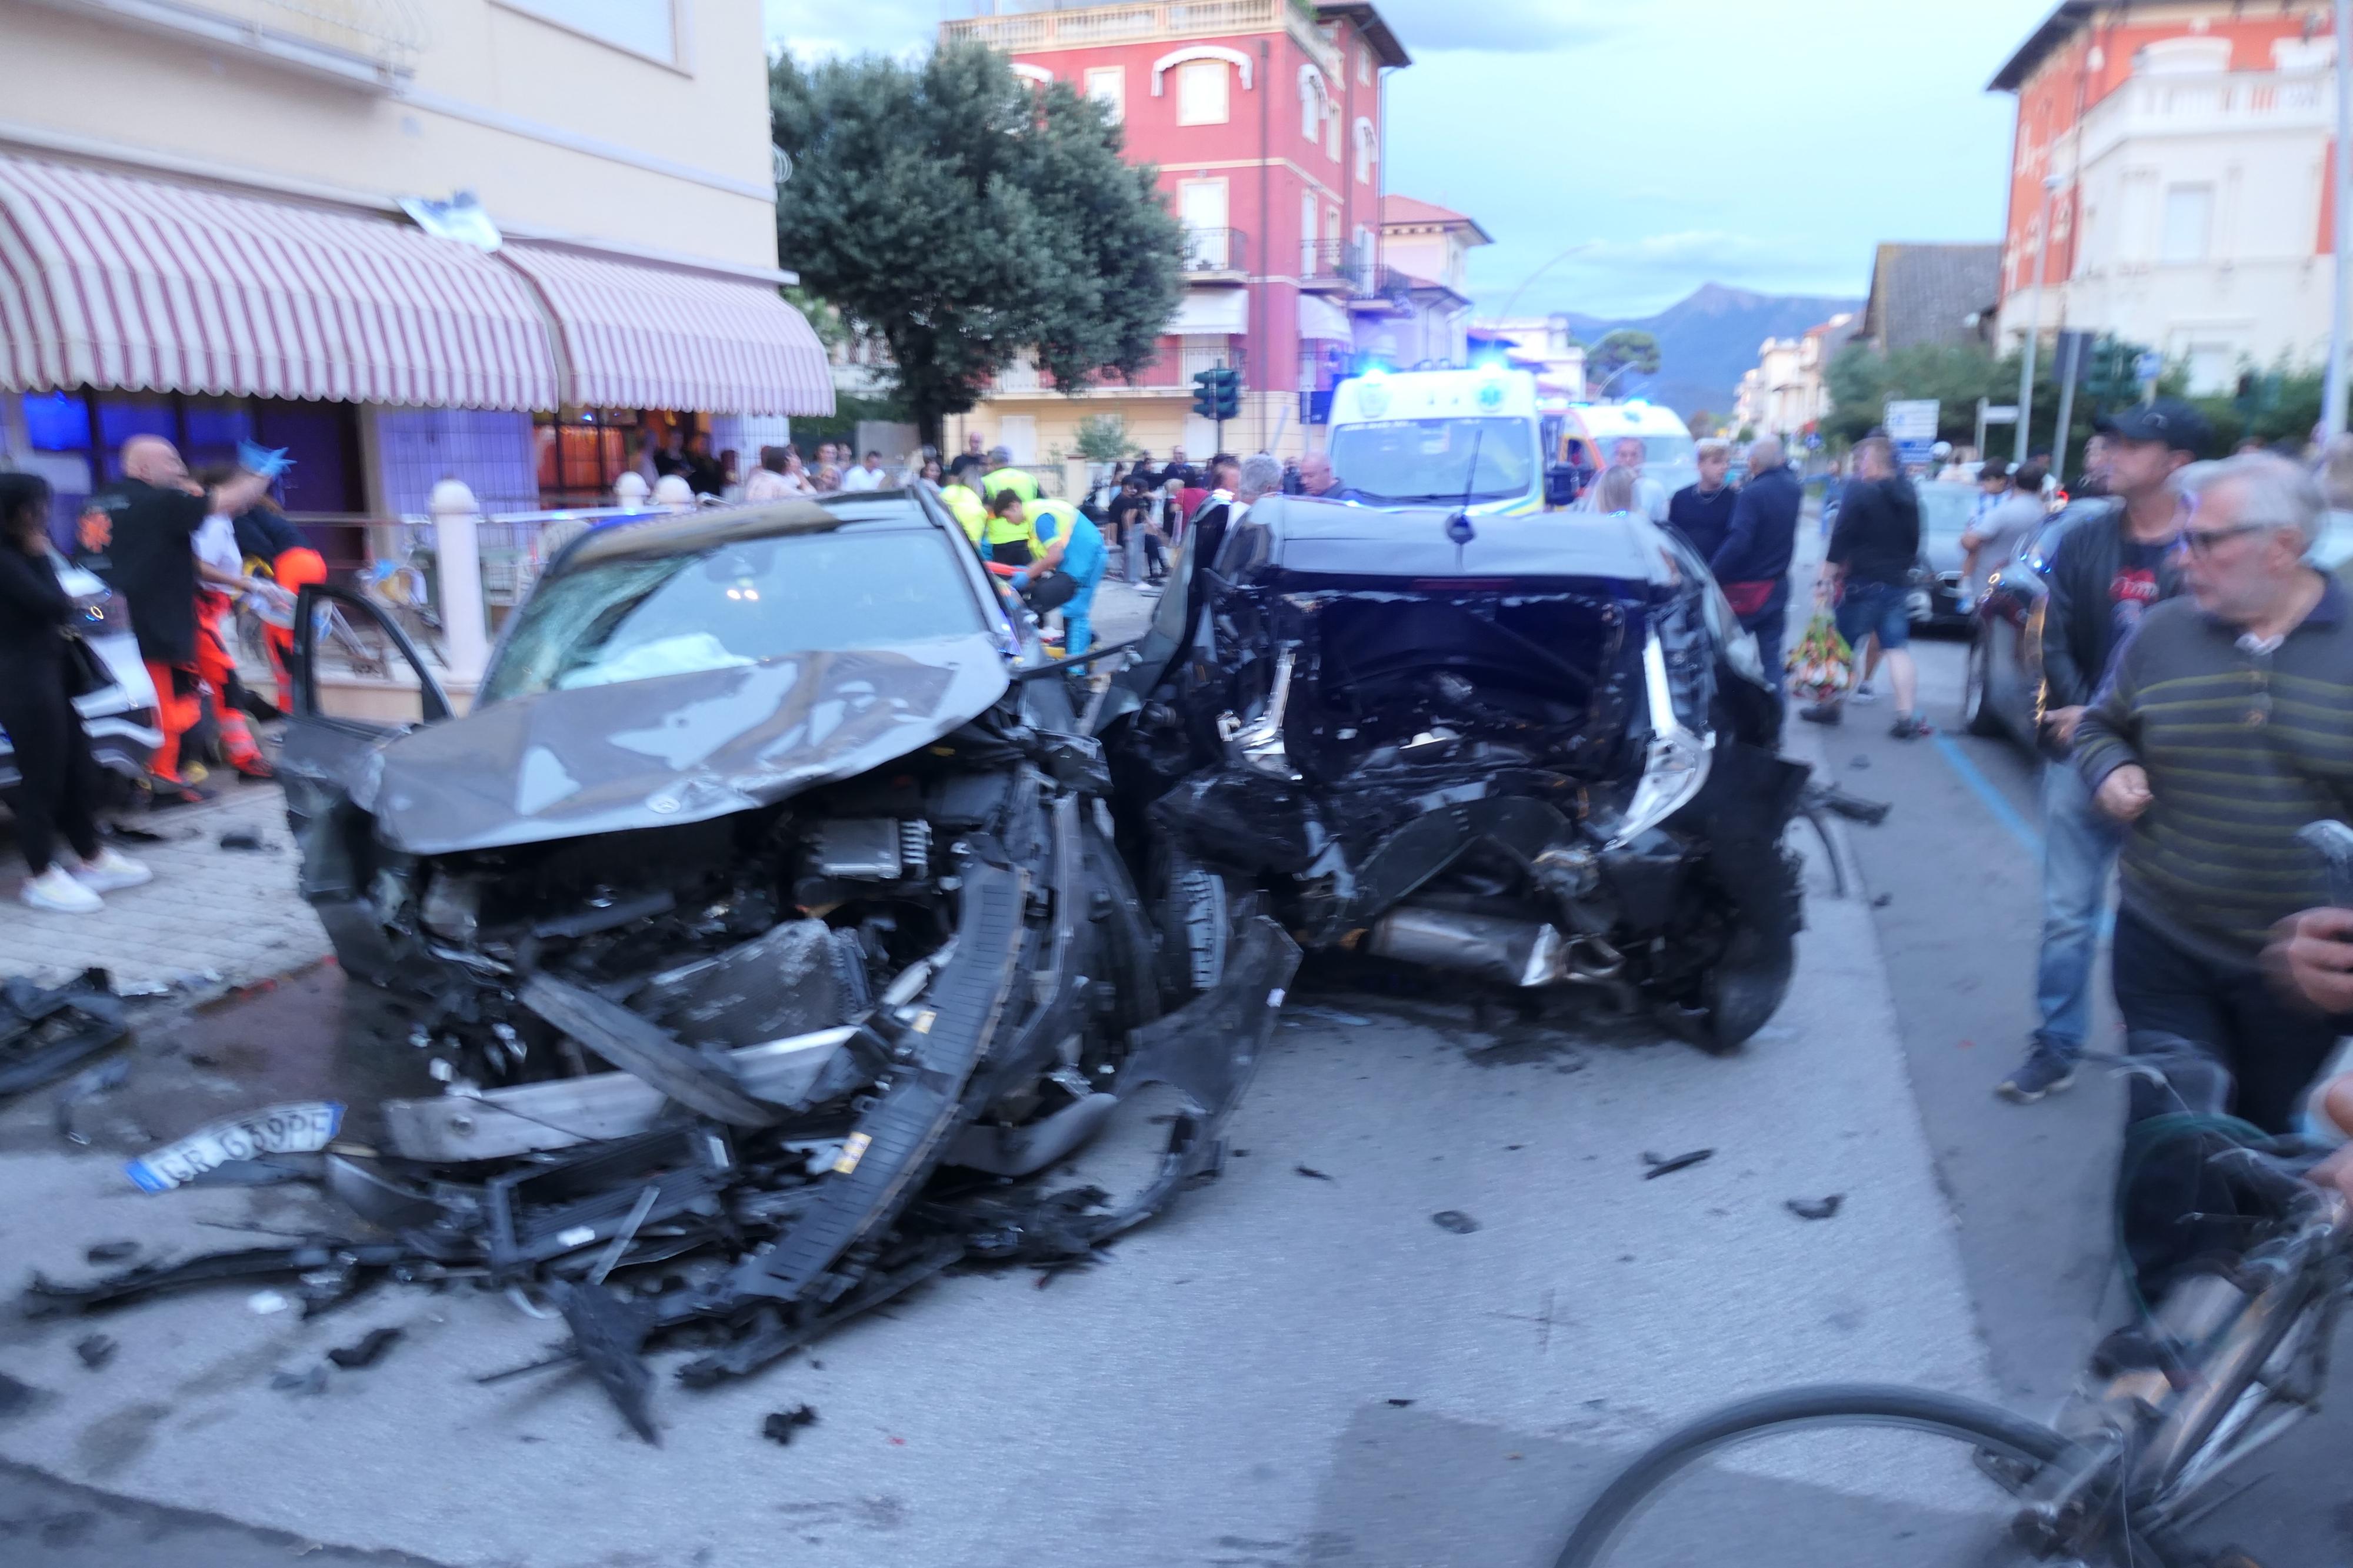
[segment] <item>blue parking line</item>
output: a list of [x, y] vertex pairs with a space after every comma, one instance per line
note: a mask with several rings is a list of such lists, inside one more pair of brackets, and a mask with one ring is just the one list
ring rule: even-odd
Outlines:
[[1955, 742], [1940, 732], [1930, 737], [1936, 750], [1998, 821], [2038, 863], [2043, 858], [2042, 837], [2033, 826], [2026, 821]]

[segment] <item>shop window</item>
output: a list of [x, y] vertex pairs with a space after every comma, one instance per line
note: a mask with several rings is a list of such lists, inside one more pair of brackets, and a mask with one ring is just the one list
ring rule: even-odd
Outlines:
[[1185, 126], [1226, 123], [1229, 119], [1229, 67], [1222, 60], [1196, 60], [1185, 63], [1176, 69], [1178, 123]]
[[[358, 452], [355, 406], [342, 403], [82, 392], [28, 394], [22, 403], [35, 451], [71, 456], [91, 473], [81, 488], [121, 479], [121, 446], [136, 436], [154, 436], [172, 442], [193, 469], [236, 463], [239, 440], [250, 438], [266, 447], [286, 448], [295, 463], [277, 487], [280, 504], [290, 513], [359, 514], [366, 508]], [[43, 466], [61, 492], [68, 487], [58, 474]]]
[[2159, 261], [2170, 264], [2200, 263], [2207, 259], [2211, 246], [2214, 191], [2210, 184], [2170, 185], [2166, 194]]
[[90, 416], [87, 402], [80, 395], [60, 392], [23, 394], [21, 405], [31, 447], [39, 451], [87, 451], [90, 447]]
[[542, 414], [534, 417], [538, 458], [538, 485], [543, 507], [607, 505], [614, 485], [629, 463], [631, 447], [639, 421], [636, 412], [626, 410], [570, 411], [559, 417]]

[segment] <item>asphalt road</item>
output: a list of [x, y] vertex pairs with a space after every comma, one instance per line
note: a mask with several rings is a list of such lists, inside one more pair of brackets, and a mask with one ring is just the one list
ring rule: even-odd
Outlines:
[[[2032, 1109], [1991, 1098], [2030, 1024], [2036, 874], [2028, 768], [1992, 742], [1888, 740], [1881, 705], [1839, 732], [1793, 737], [1849, 789], [1897, 803], [1887, 825], [1852, 833], [1853, 893], [1832, 899], [1817, 848], [1799, 979], [1780, 1017], [1739, 1058], [1719, 1061], [1585, 1007], [1508, 1019], [1451, 994], [1374, 994], [1309, 978], [1234, 1126], [1227, 1172], [1084, 1273], [943, 1280], [751, 1383], [704, 1394], [660, 1388], [661, 1447], [630, 1439], [598, 1392], [577, 1377], [478, 1387], [477, 1374], [533, 1358], [554, 1334], [492, 1296], [383, 1289], [316, 1323], [250, 1311], [243, 1289], [143, 1304], [92, 1323], [0, 1323], [0, 1562], [33, 1568], [254, 1568], [293, 1562], [532, 1568], [765, 1568], [779, 1563], [1304, 1565], [1542, 1564], [1609, 1468], [1671, 1425], [1732, 1398], [1794, 1383], [1861, 1380], [1924, 1384], [2046, 1411], [2115, 1305], [2105, 1215], [2117, 1093], [2101, 1079]], [[301, 1188], [137, 1194], [115, 1163], [143, 1134], [174, 1134], [221, 1110], [330, 1089], [364, 1100], [396, 1077], [397, 1039], [327, 971], [142, 1043], [139, 1073], [113, 1101], [83, 1110], [90, 1150], [65, 1147], [38, 1099], [0, 1115], [0, 1260], [78, 1277], [88, 1244], [123, 1237], [175, 1252], [241, 1242], [226, 1226], [300, 1229], [313, 1212]], [[1864, 1444], [1766, 1453], [1698, 1489], [1637, 1555], [1640, 1562], [1876, 1565], [1978, 1561], [1956, 1534], [1971, 1479], [1952, 1461]], [[2341, 1561], [2350, 1547], [2342, 1413], [2297, 1435], [2217, 1528], [2288, 1564]], [[407, 1331], [385, 1361], [304, 1396], [269, 1384], [380, 1324]], [[821, 1419], [786, 1449], [756, 1436], [765, 1413], [807, 1401]], [[1929, 713], [1950, 716], [1959, 651], [1927, 647]], [[1644, 1158], [1705, 1149], [1710, 1160], [1653, 1182]], [[120, 1348], [95, 1372], [72, 1349], [95, 1328]], [[1842, 1195], [1830, 1221], [1799, 1220], [1786, 1200]], [[1468, 1235], [1432, 1223], [1446, 1209], [1478, 1222]]]

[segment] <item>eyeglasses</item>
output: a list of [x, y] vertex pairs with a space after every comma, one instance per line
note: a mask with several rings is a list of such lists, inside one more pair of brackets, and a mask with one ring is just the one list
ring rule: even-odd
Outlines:
[[2248, 522], [2222, 528], [2202, 530], [2184, 529], [2179, 537], [2179, 544], [2189, 553], [2202, 557], [2211, 554], [2221, 542], [2235, 537], [2272, 530], [2275, 525], [2259, 522]]

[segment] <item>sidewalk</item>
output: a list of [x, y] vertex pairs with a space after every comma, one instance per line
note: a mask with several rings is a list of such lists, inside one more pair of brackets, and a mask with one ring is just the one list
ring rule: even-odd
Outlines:
[[[29, 910], [18, 900], [22, 862], [0, 874], [0, 973], [54, 984], [92, 965], [110, 970], [118, 987], [131, 992], [167, 985], [202, 993], [280, 975], [325, 956], [330, 945], [313, 913], [296, 893], [296, 857], [288, 833], [282, 795], [277, 787], [231, 782], [214, 803], [132, 817], [124, 826], [164, 836], [161, 842], [124, 842], [122, 851], [154, 869], [152, 884], [107, 896], [103, 910], [85, 916]], [[256, 835], [264, 847], [257, 852], [222, 848], [221, 837], [239, 831]]]

